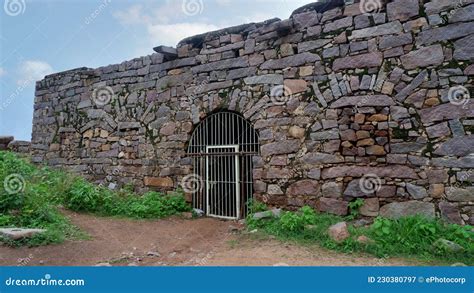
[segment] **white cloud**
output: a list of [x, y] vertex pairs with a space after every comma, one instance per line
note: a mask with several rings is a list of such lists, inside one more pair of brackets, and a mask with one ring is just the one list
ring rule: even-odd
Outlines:
[[142, 5], [135, 5], [130, 7], [126, 10], [121, 11], [117, 11], [113, 13], [113, 16], [118, 19], [121, 24], [126, 26], [127, 25], [143, 24], [151, 21], [147, 18], [149, 17], [145, 15], [143, 15], [142, 10], [143, 9]]
[[188, 37], [219, 29], [219, 27], [210, 24], [198, 23], [178, 23], [176, 24], [169, 24], [149, 25], [147, 29], [152, 42], [156, 44], [159, 42], [163, 45], [171, 46], [175, 46], [180, 41], [187, 37]]
[[28, 60], [22, 62], [19, 67], [19, 71], [20, 77], [17, 82], [18, 85], [24, 85], [28, 83], [35, 83], [33, 82], [43, 79], [47, 75], [53, 73], [53, 68], [47, 63], [42, 61], [34, 60]]
[[[205, 23], [201, 21], [189, 23], [186, 14], [182, 13], [182, 9], [180, 1], [167, 1], [157, 9], [149, 9], [141, 5], [134, 5], [125, 10], [117, 11], [112, 15], [123, 25], [127, 27], [138, 25], [144, 25], [148, 35], [148, 42], [153, 46], [161, 45], [176, 46], [178, 42], [187, 37], [219, 29], [217, 25]], [[172, 17], [175, 20], [172, 22]]]
[[231, 0], [216, 0], [216, 4], [222, 6], [227, 6], [231, 4]]

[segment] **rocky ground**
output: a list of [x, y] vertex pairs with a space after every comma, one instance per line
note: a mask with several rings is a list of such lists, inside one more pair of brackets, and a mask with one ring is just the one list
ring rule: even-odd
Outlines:
[[97, 265], [110, 266], [215, 266], [282, 266], [286, 265], [301, 266], [387, 266], [420, 265], [417, 261], [402, 259], [380, 259], [367, 255], [338, 253], [317, 247], [304, 247], [293, 244], [284, 243], [258, 233], [246, 233], [239, 223], [206, 218], [192, 220], [176, 217], [168, 219], [147, 221], [97, 217], [88, 215], [66, 212], [72, 222], [90, 235], [90, 240], [68, 241], [62, 244], [31, 248], [24, 247], [20, 248], [0, 247], [0, 265], [17, 266], [56, 266], [60, 265], [71, 266], [93, 266]]

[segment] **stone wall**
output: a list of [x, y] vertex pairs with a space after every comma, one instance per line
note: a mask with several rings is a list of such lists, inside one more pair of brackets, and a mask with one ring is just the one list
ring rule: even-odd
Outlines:
[[396, 216], [417, 213], [442, 217], [452, 222], [474, 224], [474, 155], [474, 104], [469, 98], [474, 72], [474, 0], [453, 1], [449, 0], [395, 0], [370, 13], [362, 13], [359, 3], [326, 10], [316, 4], [303, 7], [286, 20], [275, 19], [244, 25], [185, 39], [175, 49], [162, 47], [159, 53], [96, 69], [82, 68], [51, 75], [37, 82], [33, 125], [32, 154], [35, 162], [67, 167], [98, 182], [113, 187], [131, 183], [140, 191], [152, 189], [168, 190], [178, 187], [183, 177], [192, 172], [191, 161], [186, 155], [186, 147], [195, 126], [210, 113], [223, 110], [238, 112], [250, 121], [260, 135], [261, 155], [254, 157], [254, 195], [270, 205], [293, 209], [308, 204], [322, 211], [343, 215], [348, 213], [348, 202], [361, 197], [365, 202], [360, 211], [363, 216]]
[[31, 143], [27, 141], [23, 141], [15, 140], [13, 136], [0, 136], [0, 150], [7, 150], [19, 153], [29, 154], [31, 149], [30, 150]]

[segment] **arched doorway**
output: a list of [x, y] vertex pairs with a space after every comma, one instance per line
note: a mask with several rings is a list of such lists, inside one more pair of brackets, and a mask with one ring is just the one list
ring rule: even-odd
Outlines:
[[188, 149], [188, 155], [192, 158], [193, 164], [194, 180], [199, 181], [199, 188], [192, 189], [193, 197], [193, 207], [203, 210], [208, 216], [229, 219], [237, 219], [247, 216], [248, 202], [252, 197], [253, 192], [252, 157], [259, 154], [259, 143], [258, 134], [247, 120], [239, 114], [225, 111], [212, 114], [205, 118], [195, 129], [191, 137]]

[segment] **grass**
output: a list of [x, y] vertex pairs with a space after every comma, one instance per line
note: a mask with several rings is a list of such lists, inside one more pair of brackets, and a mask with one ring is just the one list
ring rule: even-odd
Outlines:
[[[428, 219], [418, 216], [402, 218], [397, 220], [391, 220], [383, 218], [376, 218], [373, 224], [368, 227], [359, 227], [349, 226], [350, 237], [340, 243], [333, 241], [326, 232], [330, 226], [339, 222], [352, 219], [323, 213], [318, 213], [309, 207], [304, 207], [296, 212], [283, 212], [280, 218], [253, 219], [251, 214], [247, 219], [248, 230], [257, 229], [284, 241], [291, 241], [306, 245], [316, 244], [329, 249], [347, 253], [361, 252], [373, 254], [378, 257], [402, 257], [413, 258], [437, 264], [449, 264], [461, 262], [467, 265], [474, 265], [474, 236], [473, 227], [445, 223], [439, 220]], [[454, 242], [463, 247], [463, 251], [455, 252], [448, 251], [445, 247], [434, 247], [433, 243], [439, 239], [444, 239]], [[356, 237], [364, 235], [371, 239], [370, 243], [359, 243]], [[263, 206], [259, 205], [258, 210], [262, 210]]]
[[58, 207], [62, 206], [74, 211], [92, 213], [101, 216], [111, 216], [141, 219], [154, 219], [166, 217], [191, 210], [180, 192], [167, 195], [155, 192], [149, 192], [141, 196], [134, 193], [128, 187], [118, 191], [112, 191], [106, 188], [89, 183], [84, 179], [66, 172], [45, 167], [38, 167], [32, 164], [25, 158], [21, 158], [12, 153], [0, 151], [0, 227], [43, 228], [46, 232], [26, 240], [20, 241], [11, 241], [0, 237], [0, 241], [9, 245], [25, 245], [34, 246], [62, 242], [66, 239], [82, 239], [88, 236], [77, 228], [63, 215], [59, 212]]

